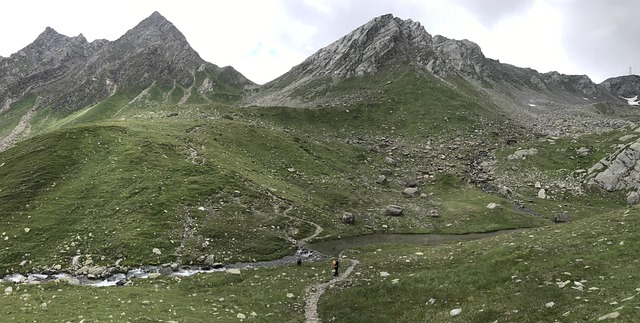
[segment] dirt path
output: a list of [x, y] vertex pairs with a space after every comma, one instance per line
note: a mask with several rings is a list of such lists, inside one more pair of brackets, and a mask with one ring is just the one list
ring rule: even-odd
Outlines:
[[[340, 282], [347, 279], [350, 275], [359, 261], [355, 259], [342, 259], [342, 253], [340, 253], [339, 258], [349, 262], [349, 266], [338, 277], [334, 277], [329, 281], [326, 282], [313, 284], [305, 288], [305, 319], [307, 323], [317, 323], [322, 322], [318, 316], [317, 308], [320, 298], [329, 286]], [[295, 221], [301, 221], [315, 227], [315, 230], [313, 234], [307, 237], [297, 240], [287, 235], [284, 236], [287, 240], [299, 246], [303, 246], [309, 241], [319, 236], [323, 229], [321, 226], [313, 222], [288, 215], [289, 212], [294, 208], [290, 203], [286, 210], [281, 213], [281, 215]], [[279, 214], [279, 205], [274, 205], [275, 212]]]
[[[329, 286], [340, 282], [347, 279], [359, 261], [355, 259], [342, 259], [342, 253], [340, 253], [339, 258], [349, 262], [349, 266], [338, 277], [334, 277], [329, 281], [326, 282], [313, 284], [305, 288], [305, 319], [307, 323], [317, 323], [322, 322], [318, 316], [317, 308], [320, 298]], [[323, 229], [321, 226], [313, 222], [288, 215], [289, 212], [293, 209], [293, 205], [290, 204], [281, 214], [283, 216], [296, 221], [301, 221], [315, 227], [315, 230], [313, 234], [307, 237], [297, 240], [285, 234], [285, 238], [298, 246], [303, 246], [311, 240], [319, 236]], [[280, 213], [278, 204], [274, 206], [276, 213]]]
[[347, 259], [350, 264], [348, 268], [342, 272], [343, 273], [327, 282], [314, 284], [309, 286], [305, 289], [306, 300], [305, 301], [305, 319], [307, 323], [317, 323], [321, 322], [320, 318], [318, 317], [317, 308], [319, 300], [322, 295], [330, 285], [335, 284], [342, 281], [347, 279], [355, 267], [355, 266], [359, 264], [359, 261], [355, 259]]

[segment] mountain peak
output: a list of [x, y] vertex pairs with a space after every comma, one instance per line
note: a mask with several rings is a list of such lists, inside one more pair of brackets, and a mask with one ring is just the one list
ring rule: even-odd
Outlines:
[[143, 20], [140, 24], [142, 24], [146, 23], [150, 25], [161, 25], [167, 23], [171, 24], [170, 23], [166, 18], [157, 11], [154, 11], [151, 15]]
[[120, 40], [136, 44], [147, 45], [160, 44], [168, 42], [177, 42], [188, 45], [185, 37], [173, 24], [158, 12], [156, 11], [143, 20], [137, 25], [122, 36]]
[[314, 76], [325, 75], [344, 77], [356, 75], [374, 74], [382, 67], [392, 62], [408, 58], [412, 60], [421, 52], [425, 52], [431, 41], [431, 36], [419, 23], [395, 17], [391, 14], [386, 14], [373, 19], [326, 47], [320, 50], [298, 66]]
[[63, 39], [67, 39], [68, 37], [59, 33], [54, 29], [51, 27], [46, 27], [44, 31], [36, 38], [35, 42], [47, 42], [59, 40]]

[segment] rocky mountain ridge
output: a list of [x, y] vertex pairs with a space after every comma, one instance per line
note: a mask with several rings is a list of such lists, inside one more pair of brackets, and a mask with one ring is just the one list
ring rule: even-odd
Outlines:
[[203, 60], [189, 44], [183, 34], [170, 22], [157, 12], [154, 13], [115, 41], [97, 40], [89, 43], [82, 34], [75, 37], [64, 36], [49, 27], [31, 44], [7, 58], [3, 58], [0, 65], [0, 105], [6, 111], [13, 103], [23, 99], [30, 94], [39, 97], [39, 106], [50, 106], [56, 110], [74, 111], [100, 102], [112, 95], [119, 89], [130, 91], [137, 89], [142, 90], [154, 84], [168, 88], [179, 86], [188, 90], [195, 82], [197, 71], [208, 67], [212, 74], [222, 74], [221, 79], [209, 80], [214, 83], [220, 82], [239, 91], [246, 85], [254, 84], [231, 67], [221, 68]]
[[[267, 106], [303, 106], [310, 107], [353, 102], [353, 93], [339, 98], [316, 95], [346, 79], [374, 75], [383, 69], [401, 65], [412, 66], [418, 73], [429, 73], [448, 85], [456, 87], [455, 79], [463, 79], [523, 126], [532, 127], [534, 131], [551, 135], [560, 135], [590, 132], [594, 129], [605, 131], [626, 125], [625, 118], [604, 116], [593, 104], [604, 103], [615, 105], [621, 114], [627, 114], [626, 100], [621, 97], [640, 94], [639, 76], [626, 76], [612, 78], [600, 84], [595, 84], [585, 75], [566, 75], [555, 72], [541, 73], [529, 68], [523, 68], [501, 63], [497, 60], [486, 58], [478, 45], [468, 40], [454, 40], [439, 35], [431, 36], [420, 23], [401, 19], [388, 14], [373, 19], [350, 33], [318, 51], [283, 75], [266, 84], [244, 101], [244, 105]], [[580, 121], [568, 125], [563, 121], [576, 115]], [[360, 97], [367, 97], [368, 93], [362, 93]]]

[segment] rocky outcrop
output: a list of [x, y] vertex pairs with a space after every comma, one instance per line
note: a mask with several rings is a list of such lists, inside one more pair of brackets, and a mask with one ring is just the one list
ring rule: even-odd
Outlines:
[[636, 194], [629, 192], [626, 200], [631, 204], [636, 204], [638, 201], [637, 195], [640, 191], [640, 141], [634, 141], [634, 142], [624, 145], [614, 153], [609, 156], [604, 158], [588, 170], [587, 184], [598, 186], [608, 191], [636, 191]]
[[625, 75], [627, 76], [622, 76], [610, 78], [602, 82], [601, 86], [614, 96], [618, 98], [631, 98], [635, 96], [640, 95], [640, 76], [636, 75]]

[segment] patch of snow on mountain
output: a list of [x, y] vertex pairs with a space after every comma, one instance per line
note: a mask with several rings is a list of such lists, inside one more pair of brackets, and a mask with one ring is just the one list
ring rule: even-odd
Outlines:
[[631, 98], [621, 97], [626, 100], [627, 100], [628, 104], [631, 105], [640, 106], [640, 102], [638, 98], [638, 95], [634, 96], [636, 97]]

